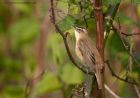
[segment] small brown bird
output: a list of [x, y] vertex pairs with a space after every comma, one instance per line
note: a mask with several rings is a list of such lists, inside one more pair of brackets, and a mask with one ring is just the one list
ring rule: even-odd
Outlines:
[[102, 69], [104, 65], [104, 63], [102, 59], [100, 54], [95, 45], [92, 41], [88, 35], [88, 31], [86, 29], [78, 27], [74, 27], [76, 40], [76, 53], [79, 58], [83, 63], [87, 65], [88, 68], [92, 69], [95, 74], [97, 81], [99, 90], [100, 89], [102, 89], [101, 73]]

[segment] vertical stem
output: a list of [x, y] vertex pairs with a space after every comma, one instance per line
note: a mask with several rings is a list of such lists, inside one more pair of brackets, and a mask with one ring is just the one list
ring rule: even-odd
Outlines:
[[101, 54], [102, 58], [104, 57], [104, 50], [103, 48], [104, 44], [103, 46], [104, 42], [103, 44], [104, 40], [104, 34], [103, 23], [103, 19], [102, 6], [101, 0], [95, 0], [95, 13], [96, 27], [96, 46]]
[[[94, 2], [95, 15], [96, 25], [96, 46], [99, 51], [100, 55], [101, 55], [103, 60], [104, 60], [104, 30], [103, 26], [104, 28], [103, 23], [104, 23], [103, 20], [102, 3], [101, 0], [93, 0]], [[103, 89], [99, 90], [99, 98], [105, 98], [104, 91], [104, 85], [103, 85], [102, 89], [103, 87]], [[102, 76], [102, 84], [104, 84], [104, 80], [103, 76], [104, 78], [104, 69], [103, 67]]]

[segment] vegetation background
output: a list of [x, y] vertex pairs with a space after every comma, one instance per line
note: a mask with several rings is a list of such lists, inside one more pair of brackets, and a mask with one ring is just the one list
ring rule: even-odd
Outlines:
[[[80, 84], [84, 81], [84, 74], [77, 68], [73, 65], [69, 59], [64, 46], [63, 40], [59, 34], [55, 30], [53, 25], [50, 20], [50, 15], [49, 11], [50, 5], [50, 0], [0, 0], [0, 98], [69, 98], [75, 85]], [[74, 32], [71, 26], [76, 23], [79, 25], [85, 24], [84, 23], [83, 15], [87, 21], [88, 29], [93, 40], [95, 41], [95, 24], [95, 20], [93, 15], [94, 9], [88, 0], [55, 0], [55, 11], [57, 20], [56, 21], [60, 28], [64, 32], [71, 32], [68, 36], [68, 43], [73, 55], [77, 60], [74, 49], [75, 47], [75, 41]], [[121, 40], [119, 36], [115, 32], [111, 31], [106, 43], [105, 52], [105, 59], [111, 61], [111, 66], [114, 72], [118, 75], [123, 78], [129, 77], [131, 81], [133, 77], [140, 85], [140, 66], [133, 61], [132, 67], [130, 69], [130, 61], [131, 57], [128, 53], [124, 48]], [[114, 21], [116, 24], [119, 18], [121, 26], [121, 31], [128, 34], [135, 33], [140, 33], [140, 0], [122, 0]], [[138, 94], [133, 86], [114, 77], [112, 77], [111, 73], [106, 66], [105, 73], [105, 82], [111, 89], [113, 91], [122, 98], [139, 98]], [[132, 46], [133, 50], [132, 52], [135, 58], [140, 62], [140, 35], [126, 36], [122, 36], [128, 46]], [[103, 12], [105, 13], [109, 10], [108, 8], [109, 4], [114, 5], [121, 0], [103, 0]], [[107, 90], [106, 93], [107, 98], [114, 98]], [[80, 1], [83, 8], [82, 11], [79, 5]]]

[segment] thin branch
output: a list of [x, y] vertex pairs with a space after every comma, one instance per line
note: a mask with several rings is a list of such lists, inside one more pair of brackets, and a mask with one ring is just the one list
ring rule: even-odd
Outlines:
[[28, 98], [31, 92], [33, 84], [33, 82], [41, 78], [45, 73], [45, 68], [39, 75], [32, 79], [27, 80], [26, 86], [25, 89], [25, 94], [24, 98]]
[[105, 39], [104, 44], [104, 48], [106, 43], [106, 42], [108, 38], [110, 31], [110, 27], [111, 27], [117, 12], [120, 5], [121, 1], [118, 3], [114, 6], [115, 5], [110, 5], [108, 8], [109, 11], [107, 13], [105, 17], [104, 28], [105, 26], [105, 34], [106, 32], [105, 36], [104, 41]]
[[105, 89], [112, 95], [115, 97], [113, 98], [122, 98], [116, 94], [105, 84], [104, 85]]
[[122, 32], [121, 33], [121, 34], [126, 36], [127, 38], [129, 36], [140, 35], [140, 33], [133, 33], [129, 34]]
[[117, 33], [119, 36], [124, 47], [128, 55], [132, 57], [135, 63], [140, 66], [140, 64], [134, 56], [133, 54], [130, 54], [125, 44], [121, 35], [123, 32], [119, 29], [120, 27], [120, 25], [118, 29], [115, 25], [112, 25], [112, 29], [116, 32], [117, 32]]
[[40, 27], [42, 27], [40, 29], [40, 33], [39, 44], [37, 45], [39, 45], [37, 53], [38, 53], [37, 58], [37, 64], [35, 72], [34, 77], [30, 79], [27, 79], [25, 90], [25, 98], [28, 98], [30, 96], [35, 85], [44, 74], [46, 69], [45, 67], [44, 69], [44, 56], [45, 52], [44, 54], [45, 50], [44, 48], [46, 37], [47, 39], [49, 21], [48, 16], [49, 18], [48, 12], [45, 17], [43, 22], [42, 23]]
[[31, 86], [31, 81], [29, 80], [28, 79], [26, 85], [25, 90], [25, 94], [24, 98], [28, 98], [31, 92], [32, 84]]
[[138, 98], [140, 98], [140, 92], [137, 86], [135, 85], [134, 84], [134, 88], [137, 94]]
[[54, 7], [53, 0], [50, 0], [51, 6], [51, 17], [50, 17], [53, 24], [54, 24], [55, 28], [59, 34], [60, 34], [63, 39], [66, 50], [69, 58], [74, 65], [78, 68], [85, 73], [89, 74], [94, 75], [94, 72], [90, 69], [81, 64], [79, 65], [77, 64], [70, 51], [70, 49], [68, 45], [67, 38], [67, 37], [60, 29], [56, 23], [55, 19], [56, 21], [55, 16]]
[[112, 76], [113, 76], [122, 81], [129, 83], [130, 84], [137, 85], [139, 84], [135, 81], [130, 81], [126, 78], [127, 79], [124, 79], [115, 74], [110, 65], [109, 61], [108, 60], [104, 62], [106, 63], [108, 67], [111, 72]]
[[[83, 7], [81, 3], [82, 2], [78, 2], [78, 3], [80, 7], [80, 12], [83, 13]], [[85, 17], [85, 15], [82, 16], [86, 26], [87, 29], [88, 26], [87, 21]]]

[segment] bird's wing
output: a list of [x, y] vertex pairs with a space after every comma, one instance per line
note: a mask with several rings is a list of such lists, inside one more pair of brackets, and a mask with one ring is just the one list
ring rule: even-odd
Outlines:
[[80, 52], [81, 50], [81, 53], [86, 64], [93, 67], [96, 66], [94, 65], [98, 66], [99, 69], [102, 69], [103, 65], [103, 61], [100, 54], [99, 53], [99, 52], [96, 47], [90, 40], [86, 40], [80, 39], [77, 44], [78, 44], [77, 47], [78, 45], [77, 49], [78, 48]]
[[80, 39], [77, 44], [79, 44], [77, 46], [79, 47], [77, 47], [81, 53], [83, 57], [84, 62], [91, 68], [93, 68], [96, 62], [95, 56], [90, 46], [89, 47], [89, 42], [86, 40], [84, 40]]
[[[101, 72], [100, 68], [102, 68], [102, 61], [100, 61], [99, 60], [102, 60], [100, 55], [99, 54], [99, 53], [95, 46], [93, 46], [91, 42], [87, 40], [79, 40], [78, 46], [79, 50], [83, 56], [83, 59], [89, 68], [93, 70], [95, 73], [96, 79], [97, 77], [97, 82], [100, 90], [101, 89], [102, 89]], [[101, 58], [96, 58], [99, 56]], [[96, 62], [98, 61], [99, 61], [100, 62]]]

